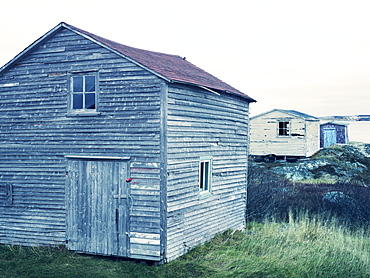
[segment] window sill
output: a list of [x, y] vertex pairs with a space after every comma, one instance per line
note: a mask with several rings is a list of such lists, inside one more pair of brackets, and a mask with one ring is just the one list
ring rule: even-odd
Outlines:
[[199, 194], [199, 200], [208, 198], [212, 196], [213, 195], [212, 192], [208, 191], [200, 191]]
[[97, 111], [91, 112], [84, 112], [80, 111], [82, 112], [70, 112], [66, 114], [66, 117], [86, 117], [97, 116], [101, 115], [101, 112], [95, 112]]

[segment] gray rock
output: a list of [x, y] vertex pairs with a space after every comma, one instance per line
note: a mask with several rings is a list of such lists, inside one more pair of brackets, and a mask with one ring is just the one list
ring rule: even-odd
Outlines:
[[321, 160], [304, 160], [306, 161], [301, 161], [294, 164], [284, 164], [277, 167], [273, 167], [272, 170], [276, 173], [282, 175], [286, 178], [292, 181], [299, 181], [307, 179], [311, 179], [314, 178], [314, 173], [311, 171], [318, 168], [329, 164], [329, 162]]
[[352, 201], [352, 199], [351, 197], [347, 195], [342, 192], [338, 191], [333, 191], [326, 193], [322, 199], [323, 201], [327, 201], [333, 203], [341, 204], [342, 203], [347, 203], [351, 201]]

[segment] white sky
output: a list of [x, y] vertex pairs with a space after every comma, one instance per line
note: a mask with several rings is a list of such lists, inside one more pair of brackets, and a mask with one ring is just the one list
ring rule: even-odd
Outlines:
[[370, 0], [364, 0], [179, 0], [0, 0], [0, 66], [4, 65], [21, 51], [62, 21], [98, 35], [130, 46], [183, 56], [190, 62], [207, 71], [257, 100], [251, 107], [251, 116], [276, 108], [297, 110], [315, 116], [338, 115], [370, 114]]

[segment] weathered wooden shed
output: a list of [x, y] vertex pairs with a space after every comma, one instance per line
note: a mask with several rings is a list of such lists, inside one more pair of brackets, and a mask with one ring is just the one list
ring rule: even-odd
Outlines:
[[253, 99], [190, 63], [181, 57], [129, 47], [100, 37], [65, 23], [60, 23], [28, 47], [0, 69], [0, 243], [26, 245], [66, 245], [68, 249], [90, 254], [109, 255], [166, 262], [183, 254], [193, 247], [212, 238], [217, 233], [229, 229], [243, 228], [245, 221], [247, 165], [249, 150], [249, 104]]
[[250, 140], [250, 154], [253, 156], [263, 156], [272, 155], [277, 158], [296, 157], [306, 157], [310, 156], [319, 150], [319, 119], [315, 117], [293, 110], [275, 109], [255, 116], [250, 119], [251, 131]]
[[320, 126], [320, 146], [321, 148], [326, 147], [337, 144], [347, 144], [348, 142], [348, 124], [342, 123], [330, 122], [326, 122], [328, 123], [322, 123]]

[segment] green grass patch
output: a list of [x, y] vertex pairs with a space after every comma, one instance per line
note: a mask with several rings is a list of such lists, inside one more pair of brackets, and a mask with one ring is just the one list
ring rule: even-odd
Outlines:
[[275, 277], [370, 277], [370, 241], [363, 231], [350, 232], [333, 222], [329, 223], [324, 221], [318, 217], [311, 217], [307, 214], [302, 214], [296, 217], [290, 214], [289, 223], [280, 223], [273, 221], [267, 221], [263, 223], [249, 223], [245, 231], [229, 231], [216, 235], [213, 240], [194, 249], [185, 255], [165, 265], [150, 265], [130, 260], [76, 254], [63, 248], [41, 247], [25, 247], [0, 245], [0, 277], [140, 277], [172, 277]]
[[328, 174], [324, 174], [319, 178], [304, 179], [295, 181], [295, 184], [310, 184], [314, 185], [325, 184], [334, 184], [338, 183], [338, 178], [332, 176]]

